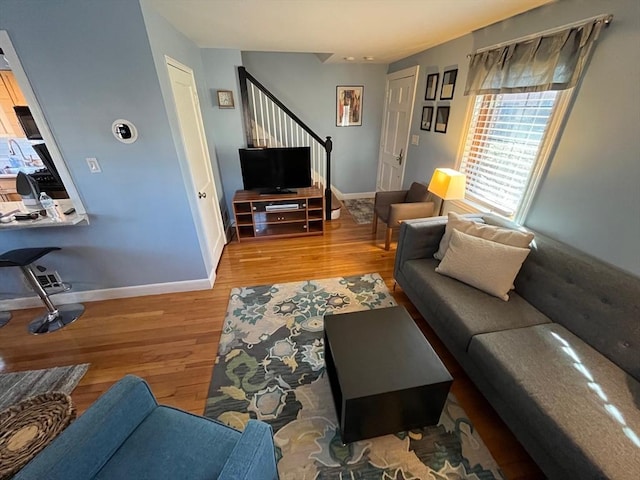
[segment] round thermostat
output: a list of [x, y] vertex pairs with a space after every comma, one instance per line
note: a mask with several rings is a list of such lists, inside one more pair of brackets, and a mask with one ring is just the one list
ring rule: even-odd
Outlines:
[[138, 137], [137, 129], [133, 123], [127, 120], [123, 119], [118, 119], [113, 122], [112, 127], [112, 132], [115, 138], [123, 143], [128, 144], [132, 143], [136, 141]]

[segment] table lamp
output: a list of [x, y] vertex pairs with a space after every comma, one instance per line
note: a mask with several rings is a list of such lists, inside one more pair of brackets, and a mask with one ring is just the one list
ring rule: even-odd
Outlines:
[[464, 198], [465, 192], [466, 176], [458, 171], [448, 168], [436, 168], [428, 186], [428, 191], [441, 198], [441, 202], [438, 216], [442, 215], [445, 200], [459, 200]]

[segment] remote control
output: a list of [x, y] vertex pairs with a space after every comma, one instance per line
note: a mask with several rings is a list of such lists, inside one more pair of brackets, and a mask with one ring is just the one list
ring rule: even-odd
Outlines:
[[29, 220], [33, 220], [37, 219], [39, 215], [36, 211], [32, 213], [16, 213], [14, 218], [18, 221]]

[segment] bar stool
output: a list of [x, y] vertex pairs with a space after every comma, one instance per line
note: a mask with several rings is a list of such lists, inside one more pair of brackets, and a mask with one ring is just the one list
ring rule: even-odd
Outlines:
[[45, 247], [41, 248], [25, 248], [12, 250], [0, 255], [0, 267], [19, 267], [22, 271], [30, 285], [38, 295], [47, 309], [47, 313], [38, 317], [29, 324], [29, 332], [33, 334], [42, 334], [56, 331], [73, 322], [81, 316], [85, 309], [82, 304], [70, 304], [57, 307], [53, 304], [48, 294], [40, 284], [32, 268], [32, 264], [45, 255], [55, 250], [61, 250], [57, 247]]

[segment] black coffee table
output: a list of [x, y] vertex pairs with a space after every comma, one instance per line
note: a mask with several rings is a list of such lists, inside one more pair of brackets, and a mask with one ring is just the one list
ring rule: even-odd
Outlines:
[[335, 403], [343, 442], [349, 443], [359, 440], [436, 424], [439, 420], [453, 379], [431, 346], [404, 307], [399, 306], [358, 312], [324, 315], [325, 364]]

